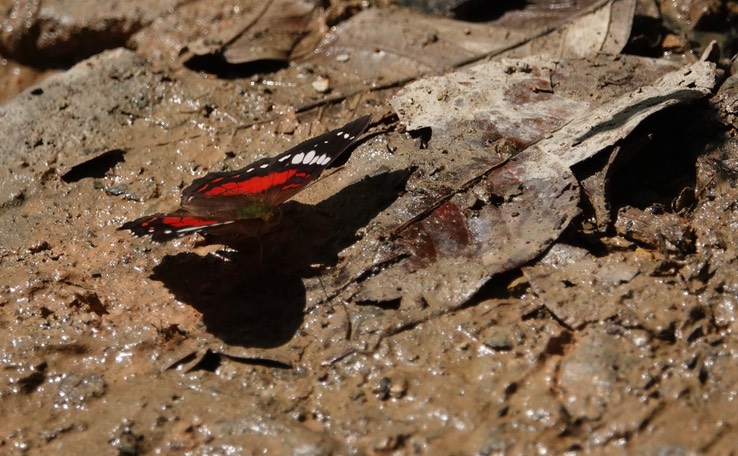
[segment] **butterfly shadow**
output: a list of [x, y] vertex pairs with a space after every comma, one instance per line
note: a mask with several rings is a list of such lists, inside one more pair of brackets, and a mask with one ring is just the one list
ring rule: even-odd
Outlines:
[[277, 229], [257, 239], [239, 237], [237, 233], [218, 234], [206, 237], [205, 244], [222, 244], [231, 248], [202, 256], [190, 252], [166, 256], [154, 270], [151, 278], [162, 282], [178, 299], [200, 311], [207, 331], [229, 345], [258, 348], [274, 348], [290, 341], [303, 322], [306, 303], [306, 291], [301, 278], [317, 275], [314, 265], [335, 265], [340, 251], [355, 242], [357, 231], [392, 203], [404, 188], [411, 170], [400, 170], [380, 174], [350, 185], [317, 205], [288, 202], [284, 204], [281, 223]]

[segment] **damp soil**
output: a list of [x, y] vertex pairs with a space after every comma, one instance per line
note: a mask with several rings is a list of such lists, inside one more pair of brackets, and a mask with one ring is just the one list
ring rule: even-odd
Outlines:
[[[440, 148], [439, 129], [408, 132], [389, 102], [402, 85], [363, 60], [354, 72], [320, 70], [329, 61], [352, 66], [358, 58], [340, 45], [359, 41], [348, 18], [377, 21], [390, 15], [379, 1], [363, 12], [360, 1], [332, 8], [327, 21], [339, 35], [316, 47], [325, 51], [278, 66], [261, 61], [192, 69], [171, 50], [191, 43], [196, 29], [238, 16], [227, 2], [158, 2], [162, 16], [139, 18], [141, 11], [116, 11], [115, 39], [129, 47], [109, 50], [52, 72], [39, 68], [32, 87], [12, 89], [0, 110], [0, 412], [0, 454], [470, 454], [730, 454], [737, 445], [738, 345], [738, 144], [732, 136], [732, 91], [726, 81], [720, 94], [667, 110], [634, 132], [637, 153], [619, 153], [618, 166], [607, 170], [606, 221], [578, 186], [579, 202], [539, 251], [491, 271], [480, 267], [466, 223], [488, 207], [503, 207], [517, 195], [464, 184], [505, 163], [526, 143], [507, 140], [485, 122], [463, 123], [468, 132]], [[115, 230], [124, 222], [149, 213], [176, 210], [181, 189], [208, 172], [237, 169], [366, 114], [374, 116], [369, 132], [324, 177], [280, 209], [280, 226], [256, 239], [229, 231], [186, 237], [162, 244]], [[557, 69], [612, 65], [620, 73], [596, 87], [575, 83], [566, 88], [573, 100], [606, 101], [651, 84], [679, 65], [660, 63], [646, 75], [628, 58], [561, 64]], [[583, 186], [609, 159], [600, 155], [572, 167], [571, 180]], [[414, 31], [420, 47], [438, 46], [451, 55], [443, 36]], [[417, 60], [418, 73], [398, 60], [404, 79], [440, 71]], [[468, 192], [441, 207], [435, 203], [463, 186]], [[54, 55], [67, 57], [70, 44], [54, 42]], [[475, 36], [478, 24], [471, 23], [462, 34]], [[327, 33], [328, 27], [311, 27], [311, 33]], [[438, 30], [452, 28], [444, 17]], [[10, 88], [17, 72], [3, 81]]]

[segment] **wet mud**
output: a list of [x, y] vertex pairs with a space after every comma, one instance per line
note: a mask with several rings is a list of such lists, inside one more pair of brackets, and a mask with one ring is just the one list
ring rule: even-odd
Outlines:
[[[117, 2], [83, 13], [73, 3], [21, 2], [4, 10], [0, 120], [0, 454], [533, 454], [730, 454], [737, 445], [738, 338], [738, 144], [735, 140], [735, 82], [726, 59], [657, 59], [616, 53], [642, 42], [603, 45], [611, 54], [553, 56], [536, 50], [567, 47], [565, 33], [536, 42], [543, 30], [582, 27], [580, 16], [607, 18], [596, 1], [571, 11], [487, 14], [496, 23], [463, 22], [475, 2], [437, 2], [427, 11], [409, 10], [381, 2], [280, 2], [158, 2], [144, 10]], [[367, 114], [374, 119], [368, 131], [321, 179], [278, 208], [279, 226], [255, 238], [231, 228], [159, 243], [116, 229], [141, 215], [177, 210], [181, 190], [206, 173], [238, 169]], [[697, 36], [704, 27], [720, 27], [715, 5], [682, 5], [690, 18], [674, 36]], [[636, 27], [649, 13], [633, 7], [635, 39], [654, 31]], [[619, 18], [610, 29], [616, 35], [631, 26]]]

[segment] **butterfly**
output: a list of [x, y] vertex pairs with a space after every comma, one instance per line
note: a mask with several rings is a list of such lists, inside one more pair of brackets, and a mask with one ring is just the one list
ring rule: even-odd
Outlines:
[[364, 116], [341, 127], [308, 140], [276, 156], [262, 159], [236, 171], [210, 173], [194, 181], [183, 191], [179, 209], [169, 214], [153, 214], [123, 224], [118, 230], [129, 230], [136, 236], [150, 235], [154, 241], [163, 242], [182, 236], [241, 221], [261, 222], [270, 218], [276, 207], [302, 190], [313, 181], [367, 129], [371, 120], [371, 116]]

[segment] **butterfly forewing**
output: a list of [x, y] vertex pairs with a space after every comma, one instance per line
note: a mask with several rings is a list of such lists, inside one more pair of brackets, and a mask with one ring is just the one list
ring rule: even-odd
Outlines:
[[255, 205], [266, 211], [290, 198], [304, 188], [317, 177], [367, 129], [371, 116], [365, 116], [349, 123], [343, 127], [310, 139], [275, 157], [262, 159], [244, 168], [229, 172], [211, 173], [195, 181], [183, 191], [182, 206], [191, 211], [210, 210], [216, 213], [224, 206], [230, 207]]

